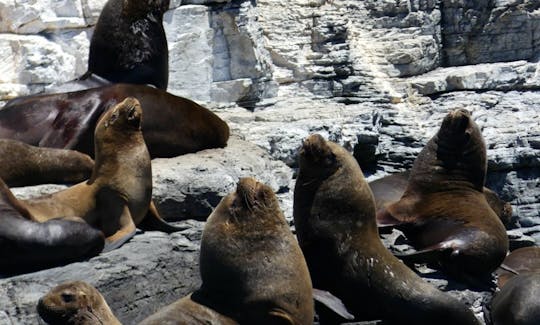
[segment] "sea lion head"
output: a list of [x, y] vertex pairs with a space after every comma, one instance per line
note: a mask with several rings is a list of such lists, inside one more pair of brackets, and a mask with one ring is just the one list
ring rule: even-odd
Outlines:
[[238, 181], [236, 191], [228, 195], [225, 200], [225, 204], [228, 208], [228, 215], [232, 221], [241, 224], [256, 222], [264, 222], [266, 218], [276, 216], [276, 214], [269, 212], [280, 211], [278, 202], [273, 190], [268, 186], [251, 177], [242, 178]]
[[477, 127], [471, 117], [471, 114], [468, 110], [459, 108], [461, 109], [456, 109], [447, 114], [443, 120], [442, 124], [438, 133], [439, 137], [447, 139], [452, 139], [452, 143], [454, 143], [457, 145], [462, 146], [466, 144]]
[[299, 152], [299, 164], [302, 172], [306, 173], [315, 178], [324, 179], [333, 174], [339, 168], [341, 164], [333, 150], [329, 142], [327, 142], [320, 134], [312, 134], [305, 139]]
[[128, 97], [106, 112], [101, 118], [96, 129], [95, 139], [99, 135], [115, 131], [140, 131], [142, 123], [142, 109], [138, 100], [132, 97]]
[[104, 321], [102, 309], [110, 310], [102, 296], [95, 288], [84, 282], [79, 281], [64, 283], [55, 287], [39, 300], [37, 308], [38, 313], [43, 320], [52, 325], [57, 324], [71, 324], [75, 325], [90, 324], [99, 324]]

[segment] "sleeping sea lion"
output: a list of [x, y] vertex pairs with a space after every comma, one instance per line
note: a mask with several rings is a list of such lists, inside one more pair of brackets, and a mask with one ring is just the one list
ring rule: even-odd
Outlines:
[[[293, 216], [299, 243], [304, 253], [315, 288], [327, 290], [342, 300], [346, 307], [355, 317], [356, 321], [381, 319], [386, 322], [401, 324], [478, 324], [478, 320], [466, 306], [451, 296], [438, 290], [423, 280], [388, 251], [383, 245], [379, 237], [375, 216], [375, 208], [373, 196], [358, 164], [352, 155], [334, 142], [326, 141], [317, 133], [305, 139], [299, 154], [299, 171], [294, 192]], [[322, 310], [318, 310], [321, 324], [335, 324], [341, 322]]]
[[81, 260], [98, 254], [104, 248], [104, 237], [102, 232], [84, 223], [67, 220], [51, 220], [43, 223], [39, 223], [28, 220], [32, 218], [28, 211], [13, 195], [4, 182], [0, 178], [0, 274], [10, 274], [28, 272]]
[[36, 95], [23, 97], [10, 101], [0, 112], [0, 138], [8, 138], [18, 140], [35, 146], [73, 149], [93, 156], [94, 146], [93, 134], [95, 126], [101, 115], [128, 97], [137, 98], [142, 106], [144, 117], [142, 128], [145, 141], [152, 157], [172, 157], [205, 149], [226, 146], [229, 135], [229, 129], [226, 123], [209, 110], [188, 99], [172, 95], [162, 90], [147, 86], [139, 85], [116, 84], [104, 87], [65, 93]]
[[[58, 192], [38, 198], [20, 201], [28, 209], [32, 220], [42, 222], [57, 218], [66, 217], [83, 221], [102, 231], [106, 238], [107, 245], [106, 249], [113, 249], [120, 245], [133, 235], [137, 225], [141, 224], [151, 209], [152, 177], [150, 157], [143, 138], [141, 129], [142, 117], [142, 109], [140, 104], [135, 98], [126, 98], [103, 115], [95, 129], [95, 152], [96, 156], [95, 165], [90, 179]], [[181, 230], [168, 225], [155, 213], [147, 217], [153, 218], [158, 230], [169, 231]]]
[[200, 268], [202, 283], [201, 288], [192, 294], [191, 299], [237, 321], [241, 324], [312, 324], [314, 317], [311, 281], [303, 255], [282, 213], [275, 195], [271, 188], [251, 178], [243, 178], [238, 182], [236, 191], [224, 197], [209, 217], [204, 228], [201, 244], [200, 261]]
[[95, 325], [99, 324], [116, 325], [122, 325], [112, 312], [106, 301], [99, 291], [92, 286], [82, 281], [75, 281], [61, 284], [51, 289], [47, 294], [40, 298], [37, 306], [37, 310], [40, 317], [50, 325]]
[[93, 33], [90, 44], [88, 63], [88, 73], [92, 73], [102, 77], [114, 83], [149, 84], [166, 91], [168, 82], [168, 47], [165, 32], [163, 26], [163, 16], [169, 7], [169, 0], [109, 0], [102, 9]]
[[489, 205], [483, 192], [487, 165], [486, 148], [479, 128], [473, 121], [469, 112], [463, 109], [457, 109], [447, 114], [437, 134], [429, 140], [414, 162], [405, 192], [399, 201], [388, 206], [376, 215], [379, 225], [398, 225], [419, 252], [400, 256], [408, 262], [427, 262], [439, 267], [456, 278], [472, 283], [483, 282], [501, 264], [508, 250], [508, 238], [503, 224]]
[[7, 185], [12, 187], [17, 186], [26, 186], [51, 183], [76, 183], [89, 178], [93, 168], [94, 162], [88, 155], [72, 150], [59, 149], [53, 148], [42, 148], [29, 145], [19, 141], [8, 139], [0, 139], [0, 178], [4, 180]]
[[[399, 201], [404, 193], [408, 183], [409, 171], [393, 174], [369, 182], [369, 185], [374, 195], [377, 213], [383, 210], [389, 205]], [[502, 200], [500, 198], [495, 192], [484, 186], [483, 191], [488, 203], [500, 219], [505, 226], [509, 226], [512, 216], [512, 207], [509, 203]]]

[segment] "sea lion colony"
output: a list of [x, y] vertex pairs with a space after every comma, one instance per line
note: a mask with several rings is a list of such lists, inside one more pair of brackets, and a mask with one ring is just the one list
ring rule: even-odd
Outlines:
[[[425, 282], [383, 246], [378, 235], [377, 225], [402, 229], [417, 249], [416, 253], [400, 257], [409, 262], [426, 262], [471, 285], [480, 283], [500, 266], [509, 247], [503, 224], [511, 214], [509, 207], [485, 188], [486, 156], [482, 135], [466, 110], [455, 110], [446, 116], [439, 131], [419, 155], [408, 177], [397, 179], [374, 189], [374, 196], [354, 158], [342, 148], [318, 135], [307, 137], [299, 153], [300, 168], [294, 195], [294, 218], [299, 245], [290, 231], [271, 189], [253, 179], [240, 179], [236, 191], [224, 198], [208, 219], [201, 244], [201, 288], [150, 316], [142, 324], [160, 324], [166, 321], [189, 324], [203, 321], [212, 324], [312, 324], [314, 314], [312, 296], [317, 300], [317, 313], [322, 324], [379, 319], [392, 324], [477, 324], [478, 320], [463, 303]], [[166, 90], [167, 80], [167, 49], [161, 22], [170, 1], [110, 0], [104, 8], [92, 40], [88, 73], [75, 82], [80, 91], [47, 95], [29, 96], [13, 100], [0, 113], [0, 135], [9, 138], [23, 134], [21, 140], [36, 145], [78, 149], [95, 156], [96, 162], [75, 152], [68, 152], [70, 159], [85, 161], [85, 167], [62, 175], [75, 174], [75, 179], [53, 179], [59, 182], [78, 182], [81, 177], [89, 180], [49, 196], [28, 201], [17, 200], [6, 185], [1, 181], [0, 272], [20, 273], [96, 256], [103, 248], [116, 249], [132, 237], [137, 224], [169, 232], [180, 230], [165, 223], [151, 202], [150, 156], [171, 156], [226, 145], [230, 129], [216, 115], [190, 101], [141, 84], [151, 84]], [[102, 294], [88, 284], [76, 282], [59, 285], [38, 301], [38, 312], [49, 324], [119, 324]], [[25, 184], [47, 170], [58, 170], [56, 154], [47, 152], [52, 162], [24, 154], [29, 160], [9, 169], [9, 184]], [[500, 310], [518, 310], [503, 293], [494, 297], [492, 314], [496, 325], [508, 318]], [[197, 112], [192, 132], [179, 133], [168, 123], [186, 112]], [[528, 290], [519, 306], [535, 311], [539, 303]], [[132, 32], [138, 30], [126, 26], [145, 25], [135, 18], [151, 21], [151, 34]], [[110, 27], [118, 42], [103, 43], [103, 35]], [[15, 147], [17, 153], [33, 149], [23, 144], [0, 142]], [[538, 313], [528, 312], [525, 321], [539, 322]], [[202, 131], [205, 122], [212, 123], [214, 132]], [[103, 64], [108, 52], [114, 53], [115, 59]], [[21, 112], [31, 106], [36, 118]], [[522, 293], [524, 285], [506, 284]], [[138, 47], [140, 56], [127, 55]], [[314, 288], [328, 291], [324, 297]], [[175, 113], [176, 107], [182, 107], [183, 113]]]

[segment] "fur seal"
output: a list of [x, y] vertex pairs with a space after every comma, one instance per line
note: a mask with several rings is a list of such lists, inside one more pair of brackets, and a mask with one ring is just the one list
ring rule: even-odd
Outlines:
[[311, 281], [303, 255], [280, 209], [276, 196], [270, 187], [260, 183], [252, 178], [243, 178], [238, 181], [236, 191], [224, 197], [209, 217], [203, 231], [200, 256], [200, 268], [202, 283], [200, 289], [194, 292], [191, 297], [193, 301], [206, 306], [242, 324], [312, 324], [314, 316]]
[[30, 221], [31, 217], [29, 212], [13, 195], [4, 182], [0, 178], [0, 274], [10, 274], [34, 271], [40, 269], [68, 263], [97, 255], [104, 248], [104, 238], [102, 232], [86, 224], [68, 220], [52, 220], [42, 223]]
[[142, 127], [145, 141], [152, 157], [172, 157], [205, 149], [226, 146], [229, 135], [229, 129], [226, 123], [209, 110], [188, 99], [176, 96], [156, 88], [140, 85], [116, 84], [103, 87], [67, 93], [34, 95], [23, 97], [10, 101], [0, 112], [0, 138], [8, 138], [18, 140], [35, 146], [73, 149], [93, 156], [93, 130], [100, 116], [128, 97], [137, 98], [142, 106], [145, 118]]
[[377, 214], [378, 224], [399, 226], [418, 252], [400, 257], [408, 262], [427, 262], [433, 264], [455, 278], [471, 283], [483, 282], [501, 264], [508, 250], [508, 238], [503, 224], [489, 205], [483, 192], [487, 166], [486, 149], [480, 129], [473, 121], [469, 112], [463, 109], [456, 109], [446, 115], [436, 135], [431, 138], [414, 162], [405, 192], [399, 201], [390, 205], [383, 211]]
[[82, 281], [75, 281], [61, 284], [51, 289], [47, 294], [40, 298], [37, 306], [37, 310], [40, 317], [50, 325], [94, 325], [98, 324], [117, 325], [122, 325], [112, 312], [105, 299], [97, 289], [90, 285]]
[[[357, 321], [382, 319], [400, 324], [478, 324], [478, 320], [466, 306], [451, 296], [438, 290], [423, 280], [388, 251], [383, 245], [379, 237], [375, 216], [375, 209], [373, 196], [358, 164], [352, 155], [334, 142], [326, 141], [317, 133], [305, 139], [299, 154], [299, 171], [294, 192], [293, 214], [299, 243], [306, 259], [315, 288], [327, 290], [341, 299], [350, 312], [354, 314]], [[321, 323], [337, 323], [338, 319], [331, 319], [320, 310]]]
[[[408, 183], [409, 171], [393, 174], [375, 180], [368, 183], [374, 195], [377, 212], [383, 211], [387, 206], [400, 200], [400, 199], [404, 193]], [[484, 186], [483, 191], [488, 203], [500, 219], [505, 226], [509, 226], [512, 216], [512, 207], [509, 203], [502, 200], [500, 198], [495, 192]]]
[[165, 32], [163, 26], [163, 16], [169, 7], [169, 0], [108, 0], [102, 10], [93, 33], [90, 44], [88, 63], [88, 73], [93, 73], [115, 83], [149, 84], [166, 91], [168, 83], [168, 47]]
[[530, 273], [535, 272], [540, 272], [540, 247], [534, 246], [529, 247], [525, 247], [514, 250], [506, 257], [501, 265], [495, 273], [498, 277], [497, 283], [500, 288], [503, 287], [508, 280], [518, 274]]
[[12, 187], [17, 186], [26, 186], [50, 183], [77, 183], [89, 178], [93, 168], [94, 162], [88, 155], [72, 150], [49, 148], [42, 148], [29, 145], [19, 141], [8, 139], [0, 139], [0, 178], [4, 180], [7, 185]]
[[90, 179], [58, 192], [38, 198], [20, 201], [28, 209], [33, 221], [42, 222], [61, 217], [65, 217], [83, 221], [103, 232], [106, 238], [107, 245], [106, 249], [113, 249], [120, 245], [134, 234], [136, 225], [140, 224], [146, 216], [153, 218], [158, 230], [169, 231], [181, 230], [168, 225], [157, 215], [148, 213], [151, 209], [152, 177], [150, 157], [143, 138], [141, 129], [142, 117], [142, 109], [140, 103], [134, 98], [128, 97], [108, 111], [103, 115], [95, 129], [95, 152], [96, 156], [95, 165]]

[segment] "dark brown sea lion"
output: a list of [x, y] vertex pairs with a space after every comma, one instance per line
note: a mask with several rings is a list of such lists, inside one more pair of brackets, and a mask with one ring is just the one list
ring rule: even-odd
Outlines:
[[[349, 311], [355, 315], [355, 320], [369, 320], [382, 319], [386, 322], [401, 324], [478, 324], [477, 319], [467, 307], [451, 296], [440, 291], [424, 281], [389, 252], [383, 245], [379, 237], [375, 216], [375, 208], [373, 196], [358, 164], [352, 155], [337, 144], [324, 140], [319, 134], [313, 134], [305, 140], [299, 154], [299, 171], [294, 193], [294, 221], [300, 246], [305, 255], [315, 288], [327, 290], [342, 300]], [[327, 319], [328, 315], [321, 313], [321, 323], [338, 323], [337, 319]]]
[[271, 188], [251, 178], [243, 178], [238, 183], [236, 191], [224, 197], [208, 219], [203, 232], [200, 256], [201, 288], [192, 294], [193, 300], [235, 320], [241, 324], [313, 324], [313, 306], [311, 281], [303, 255], [281, 211], [276, 197]]
[[94, 162], [88, 155], [72, 150], [49, 148], [42, 148], [29, 145], [19, 141], [7, 139], [0, 139], [0, 178], [3, 179], [8, 186], [26, 186], [50, 183], [76, 183], [89, 178], [93, 168]]
[[533, 246], [518, 249], [509, 254], [504, 260], [502, 264], [497, 271], [498, 279], [499, 292], [495, 293], [490, 305], [485, 309], [485, 313], [493, 325], [527, 325], [540, 324], [540, 247]]
[[93, 156], [93, 130], [100, 116], [127, 97], [137, 98], [141, 104], [144, 112], [143, 129], [144, 137], [152, 158], [157, 157], [172, 157], [205, 149], [225, 146], [229, 136], [229, 129], [226, 123], [212, 112], [190, 100], [176, 96], [152, 87], [140, 85], [116, 84], [110, 86], [60, 94], [47, 94], [23, 97], [10, 101], [0, 112], [0, 138], [8, 138], [17, 140], [36, 146], [74, 149]]
[[496, 272], [498, 279], [498, 286], [503, 287], [508, 280], [516, 275], [521, 274], [537, 272], [540, 272], [540, 247], [536, 246], [532, 246], [530, 247], [525, 247], [514, 250], [507, 256], [505, 258], [503, 262]]
[[[102, 231], [106, 237], [107, 249], [111, 249], [120, 245], [134, 234], [136, 225], [139, 225], [148, 214], [151, 202], [152, 188], [152, 177], [150, 157], [143, 138], [141, 129], [142, 117], [142, 108], [137, 100], [130, 97], [116, 105], [102, 116], [95, 130], [95, 152], [96, 156], [95, 165], [90, 179], [58, 192], [38, 198], [20, 201], [30, 212], [32, 220], [41, 222], [64, 217], [81, 220]], [[179, 229], [170, 229], [168, 225], [156, 215], [152, 215], [158, 224], [164, 225], [158, 230], [173, 231]]]
[[37, 309], [39, 316], [50, 325], [95, 325], [99, 324], [114, 325], [122, 325], [112, 312], [106, 301], [99, 291], [92, 286], [82, 281], [75, 281], [61, 284], [53, 288], [38, 301]]
[[540, 324], [540, 269], [535, 272], [525, 273], [511, 278], [506, 282], [499, 292], [494, 295], [490, 306], [491, 322], [494, 325], [535, 325]]
[[88, 72], [93, 73], [115, 83], [150, 84], [166, 91], [168, 82], [168, 46], [163, 25], [163, 16], [169, 7], [169, 0], [110, 0], [104, 5], [94, 30], [90, 44], [88, 64]]
[[438, 132], [426, 145], [416, 159], [413, 165], [406, 190], [401, 199], [377, 214], [378, 223], [384, 225], [398, 225], [419, 252], [401, 257], [410, 262], [429, 262], [435, 264], [454, 277], [471, 283], [482, 282], [501, 264], [508, 250], [508, 239], [504, 226], [488, 203], [483, 192], [487, 165], [485, 144], [479, 128], [473, 121], [469, 112], [463, 109], [457, 109], [446, 115]]
[[[369, 185], [374, 195], [377, 212], [380, 212], [388, 206], [400, 200], [406, 189], [408, 183], [409, 171], [393, 174], [369, 182]], [[505, 226], [509, 225], [512, 217], [512, 208], [510, 203], [504, 201], [493, 191], [484, 186], [483, 191], [489, 204]]]
[[51, 220], [43, 223], [39, 223], [28, 220], [32, 218], [29, 212], [13, 195], [4, 182], [0, 178], [0, 274], [11, 274], [31, 271], [68, 263], [97, 255], [104, 248], [104, 238], [101, 232], [84, 223], [66, 220]]

